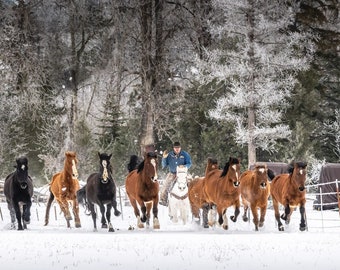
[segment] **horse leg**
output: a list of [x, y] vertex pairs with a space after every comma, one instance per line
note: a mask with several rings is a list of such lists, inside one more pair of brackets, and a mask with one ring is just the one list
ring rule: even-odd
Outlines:
[[88, 202], [88, 207], [90, 211], [92, 217], [94, 228], [95, 233], [97, 230], [96, 220], [97, 216], [96, 213], [94, 206], [94, 204], [90, 202]]
[[106, 215], [107, 223], [108, 221], [109, 232], [114, 232], [114, 229], [111, 222], [111, 214], [112, 204], [107, 204]]
[[24, 205], [23, 212], [23, 218], [25, 226], [26, 224], [30, 224], [30, 219], [31, 213], [30, 211], [32, 203], [30, 200]]
[[208, 214], [210, 209], [210, 205], [208, 203], [204, 203], [206, 204], [203, 204], [202, 209], [202, 223], [204, 224], [202, 224], [204, 228], [209, 228]]
[[222, 222], [223, 220], [222, 224], [222, 228], [226, 230], [228, 230], [228, 221], [227, 212], [227, 208], [223, 210], [223, 213], [221, 210]]
[[14, 209], [18, 225], [18, 230], [22, 230], [24, 229], [21, 221], [22, 217], [20, 206], [18, 201], [17, 203], [16, 200], [13, 204]]
[[274, 211], [275, 218], [278, 224], [278, 230], [280, 231], [284, 231], [284, 228], [282, 223], [280, 219], [279, 207], [278, 202], [273, 196], [272, 199]]
[[122, 213], [118, 210], [117, 206], [117, 202], [115, 198], [113, 201], [112, 199], [112, 206], [114, 210], [114, 215], [116, 216], [120, 216], [121, 214]]
[[70, 222], [68, 221], [72, 220], [72, 217], [69, 211], [69, 206], [67, 200], [63, 199], [56, 199], [61, 209], [64, 214], [64, 216], [67, 222], [67, 227], [70, 228]]
[[8, 208], [10, 212], [11, 222], [11, 229], [15, 229], [16, 214], [13, 206], [10, 202], [7, 201], [8, 205]]
[[79, 205], [76, 199], [76, 197], [73, 201], [72, 206], [73, 204], [73, 213], [75, 220], [75, 227], [80, 229], [81, 225], [79, 214]]
[[140, 228], [144, 228], [144, 225], [141, 220], [140, 216], [140, 212], [137, 205], [137, 201], [132, 199], [130, 199], [131, 206], [133, 207], [135, 216], [136, 216], [137, 220], [137, 227]]
[[305, 208], [304, 204], [301, 204], [299, 210], [300, 210], [301, 218], [300, 229], [299, 227], [300, 231], [305, 231], [307, 226], [306, 225], [306, 215]]
[[253, 217], [253, 222], [255, 226], [255, 231], [258, 231], [259, 224], [258, 213], [257, 208], [255, 204], [251, 204], [251, 209]]
[[281, 215], [281, 219], [285, 220], [286, 225], [288, 225], [290, 222], [290, 218], [292, 209], [290, 207], [289, 203], [287, 203], [284, 210], [285, 210], [284, 214]]
[[101, 215], [101, 224], [102, 224], [101, 228], [108, 228], [108, 227], [105, 216], [105, 206], [103, 204], [99, 204], [99, 207]]
[[242, 217], [243, 221], [246, 222], [249, 220], [247, 214], [249, 208], [249, 204], [244, 200], [243, 201], [244, 209], [244, 213]]
[[[160, 229], [160, 224], [158, 218], [158, 196], [153, 202], [152, 206], [153, 218], [153, 228], [156, 229]], [[149, 211], [150, 213], [151, 203], [150, 205]]]
[[146, 215], [146, 223], [147, 229], [150, 225], [150, 213], [152, 205], [152, 204], [148, 202], [148, 203], [145, 204], [146, 210], [145, 217]]
[[208, 225], [212, 227], [216, 224], [216, 217], [217, 213], [216, 210], [216, 206], [214, 205], [210, 206], [209, 204], [208, 207]]
[[267, 209], [267, 204], [264, 204], [266, 205], [260, 207], [260, 214], [259, 227], [263, 227], [265, 219], [265, 217]]
[[234, 208], [235, 206], [234, 215], [229, 217], [231, 218], [230, 219], [234, 222], [238, 221], [237, 220], [237, 218], [240, 213], [240, 202], [238, 202], [240, 201], [236, 202]]

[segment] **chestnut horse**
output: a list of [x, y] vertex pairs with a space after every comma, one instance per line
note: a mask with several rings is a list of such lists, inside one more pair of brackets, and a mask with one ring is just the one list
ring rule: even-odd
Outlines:
[[200, 213], [200, 209], [202, 209], [202, 224], [204, 228], [208, 228], [209, 227], [208, 222], [208, 212], [210, 208], [210, 205], [206, 202], [203, 191], [203, 182], [205, 177], [209, 172], [213, 170], [218, 169], [218, 163], [216, 159], [208, 158], [208, 160], [205, 172], [205, 176], [201, 177], [198, 177], [189, 182], [188, 189], [189, 200], [193, 217], [198, 220], [198, 223], [200, 223], [201, 217]]
[[[241, 197], [244, 208], [243, 220], [248, 222], [247, 212], [250, 206], [252, 212], [253, 218], [253, 222], [255, 225], [255, 230], [258, 231], [259, 227], [262, 227], [264, 223], [267, 208], [268, 198], [270, 194], [270, 187], [268, 179], [268, 170], [266, 164], [256, 164], [254, 169], [246, 171], [241, 175], [240, 182], [240, 189]], [[260, 218], [259, 220], [258, 213], [258, 207], [260, 210]]]
[[[122, 213], [117, 209], [116, 192], [116, 185], [113, 178], [112, 173], [112, 169], [110, 161], [112, 154], [98, 153], [100, 167], [98, 172], [93, 173], [88, 177], [86, 185], [77, 191], [77, 199], [79, 204], [85, 205], [90, 212], [92, 217], [94, 227], [94, 231], [97, 231], [97, 227], [96, 223], [97, 215], [95, 208], [95, 205], [98, 205], [101, 213], [101, 218], [102, 228], [108, 228], [110, 232], [115, 232], [111, 222], [111, 210], [113, 207], [115, 216], [118, 216]], [[105, 211], [105, 204], [106, 206], [106, 214]]]
[[203, 182], [203, 192], [207, 203], [211, 204], [216, 205], [216, 209], [219, 216], [218, 219], [219, 224], [222, 225], [223, 229], [227, 230], [228, 228], [227, 208], [233, 205], [235, 209], [234, 215], [229, 218], [235, 223], [240, 212], [240, 192], [239, 188], [240, 168], [240, 161], [236, 158], [230, 157], [223, 170], [214, 170], [208, 173]]
[[292, 164], [291, 164], [288, 170], [289, 174], [282, 174], [278, 175], [272, 180], [270, 188], [275, 213], [275, 217], [278, 224], [279, 231], [284, 231], [284, 228], [280, 220], [279, 205], [281, 203], [284, 207], [284, 212], [281, 216], [287, 225], [289, 224], [291, 215], [293, 210], [299, 205], [300, 212], [301, 216], [300, 227], [300, 231], [304, 231], [307, 227], [306, 220], [305, 205], [306, 201], [305, 197], [306, 193], [305, 187], [306, 175], [306, 170], [307, 164], [304, 162], [297, 162]]
[[49, 222], [49, 215], [51, 204], [55, 198], [64, 214], [67, 223], [67, 227], [70, 228], [70, 220], [73, 220], [69, 210], [69, 202], [73, 203], [72, 204], [75, 221], [75, 227], [79, 228], [81, 225], [79, 215], [79, 208], [76, 196], [76, 193], [79, 189], [79, 183], [78, 176], [77, 167], [78, 160], [75, 152], [65, 152], [65, 158], [63, 171], [53, 175], [52, 180], [50, 184], [50, 194], [47, 205], [45, 217], [45, 227]]
[[[152, 207], [153, 217], [153, 229], [159, 229], [160, 227], [158, 216], [159, 186], [157, 172], [157, 168], [158, 164], [157, 155], [155, 152], [149, 152], [144, 155], [144, 160], [139, 164], [137, 169], [132, 170], [127, 176], [125, 182], [125, 186], [127, 195], [134, 210], [134, 213], [137, 219], [137, 224], [138, 228], [144, 228], [144, 222], [149, 227], [150, 221], [150, 212]], [[135, 168], [131, 163], [132, 160], [130, 158], [130, 168]], [[140, 215], [140, 209], [142, 213], [142, 216]], [[139, 211], [138, 204], [140, 208]]]

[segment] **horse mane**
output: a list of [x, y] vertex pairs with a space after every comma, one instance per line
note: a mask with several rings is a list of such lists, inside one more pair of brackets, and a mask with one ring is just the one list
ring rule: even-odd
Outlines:
[[[157, 158], [157, 154], [154, 152], [149, 152], [145, 154], [145, 158], [153, 158]], [[137, 173], [141, 172], [144, 168], [144, 163], [145, 159], [140, 163], [139, 162], [137, 169]], [[129, 164], [131, 163], [131, 159], [130, 158], [130, 162]], [[137, 165], [136, 163], [135, 165]]]
[[268, 168], [267, 173], [268, 176], [270, 180], [273, 180], [275, 176], [275, 175], [274, 171]]
[[295, 163], [297, 166], [297, 168], [304, 168], [302, 169], [306, 168], [307, 164], [306, 162], [301, 162], [301, 161], [299, 162], [291, 162], [288, 166], [288, 172], [289, 174], [293, 174], [294, 168]]
[[240, 163], [239, 159], [231, 157], [230, 157], [228, 162], [226, 163], [222, 172], [220, 176], [221, 177], [222, 177], [226, 176], [230, 165], [231, 167], [234, 164], [240, 164]]

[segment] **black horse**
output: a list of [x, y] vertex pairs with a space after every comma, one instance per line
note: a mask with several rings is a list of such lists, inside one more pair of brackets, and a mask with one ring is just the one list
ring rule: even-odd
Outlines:
[[[30, 210], [32, 204], [31, 199], [33, 195], [33, 183], [31, 178], [28, 174], [28, 161], [26, 157], [20, 157], [16, 159], [17, 165], [13, 167], [16, 167], [16, 171], [8, 175], [5, 180], [4, 187], [4, 192], [10, 213], [11, 219], [11, 228], [14, 229], [15, 227], [15, 216], [18, 224], [18, 230], [27, 229], [27, 224], [29, 224], [31, 215]], [[22, 203], [22, 210], [21, 212], [20, 205]]]
[[[94, 226], [94, 231], [97, 231], [96, 220], [96, 213], [94, 205], [98, 205], [102, 216], [101, 221], [103, 229], [109, 227], [109, 232], [115, 232], [111, 223], [111, 208], [114, 207], [114, 216], [118, 216], [122, 213], [117, 209], [116, 194], [116, 186], [112, 176], [112, 171], [110, 163], [111, 155], [104, 153], [98, 153], [100, 160], [100, 171], [92, 174], [88, 177], [87, 182], [85, 186], [78, 190], [77, 195], [77, 199], [80, 204], [85, 205], [90, 212], [93, 220]], [[106, 219], [105, 216], [105, 204], [106, 206]]]

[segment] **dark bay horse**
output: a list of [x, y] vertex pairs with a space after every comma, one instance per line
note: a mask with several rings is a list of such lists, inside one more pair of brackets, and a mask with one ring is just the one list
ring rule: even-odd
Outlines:
[[75, 219], [75, 227], [79, 228], [81, 225], [79, 215], [79, 208], [76, 196], [76, 193], [79, 189], [79, 184], [77, 167], [78, 161], [77, 157], [75, 152], [69, 151], [65, 153], [65, 158], [63, 171], [53, 175], [52, 180], [50, 184], [50, 194], [49, 199], [47, 205], [45, 217], [45, 227], [49, 222], [49, 215], [51, 204], [55, 198], [64, 214], [67, 223], [67, 227], [70, 228], [70, 220], [73, 220], [69, 210], [69, 202], [71, 202], [73, 208], [73, 212]]
[[270, 188], [275, 213], [275, 217], [278, 224], [279, 231], [285, 231], [280, 219], [279, 204], [284, 205], [284, 213], [280, 216], [286, 222], [284, 223], [289, 224], [291, 215], [293, 210], [298, 206], [301, 214], [300, 229], [302, 231], [306, 230], [306, 220], [305, 205], [306, 201], [305, 197], [306, 193], [305, 185], [306, 177], [306, 170], [307, 164], [304, 162], [296, 162], [291, 164], [288, 170], [289, 174], [282, 174], [278, 175], [272, 180]]
[[[137, 169], [133, 169], [127, 176], [125, 182], [126, 192], [132, 206], [134, 210], [134, 213], [137, 219], [137, 226], [140, 228], [144, 228], [145, 221], [148, 227], [149, 226], [150, 220], [150, 212], [152, 207], [153, 217], [153, 229], [159, 229], [160, 227], [158, 216], [159, 186], [158, 180], [157, 169], [158, 165], [157, 154], [153, 152], [149, 152], [144, 155], [144, 160], [139, 164]], [[133, 168], [136, 167], [132, 165], [130, 159], [130, 167]], [[140, 214], [140, 209], [142, 213], [142, 217]], [[139, 211], [138, 204], [140, 208]]]
[[[11, 228], [14, 229], [15, 227], [15, 217], [18, 224], [18, 230], [28, 229], [26, 225], [30, 223], [30, 218], [31, 214], [30, 209], [32, 204], [31, 199], [33, 195], [33, 183], [31, 178], [28, 174], [28, 161], [26, 157], [20, 157], [16, 159], [16, 171], [8, 175], [5, 179], [4, 188], [4, 192], [10, 213], [11, 219]], [[22, 204], [22, 211], [21, 213], [20, 204]]]
[[[248, 222], [247, 212], [250, 206], [252, 212], [253, 218], [253, 222], [255, 225], [255, 230], [258, 231], [259, 227], [263, 226], [267, 209], [268, 199], [270, 192], [270, 185], [268, 179], [268, 169], [266, 164], [256, 164], [254, 169], [246, 171], [241, 175], [240, 182], [240, 190], [242, 201], [244, 208], [243, 220]], [[260, 210], [260, 218], [259, 220], [258, 213], [258, 207]]]
[[205, 178], [205, 177], [209, 172], [213, 170], [218, 169], [218, 164], [217, 160], [212, 158], [208, 158], [208, 162], [207, 163], [205, 172], [205, 176], [201, 177], [198, 177], [189, 182], [188, 189], [189, 200], [193, 217], [198, 220], [199, 224], [201, 220], [201, 213], [200, 209], [202, 209], [202, 224], [204, 228], [208, 228], [209, 227], [208, 222], [208, 212], [210, 208], [210, 206], [207, 202], [204, 195], [203, 188], [203, 182]]
[[239, 188], [240, 168], [240, 161], [236, 158], [230, 157], [228, 162], [225, 165], [223, 170], [214, 170], [208, 173], [203, 182], [203, 190], [206, 201], [211, 205], [215, 205], [218, 215], [218, 222], [226, 231], [228, 228], [227, 208], [231, 206], [235, 207], [234, 215], [229, 218], [235, 223], [240, 212], [240, 192]]
[[[97, 217], [95, 209], [95, 204], [98, 205], [101, 213], [101, 218], [102, 228], [109, 228], [109, 232], [114, 232], [114, 229], [111, 223], [111, 210], [113, 206], [115, 216], [118, 216], [122, 213], [117, 209], [116, 192], [116, 186], [114, 180], [112, 176], [112, 170], [110, 162], [111, 156], [105, 153], [98, 153], [100, 161], [100, 167], [99, 172], [93, 173], [88, 177], [86, 185], [77, 191], [77, 199], [80, 204], [86, 205], [86, 208], [89, 209], [93, 220], [94, 227], [94, 231], [97, 231], [96, 219]], [[105, 212], [105, 204], [106, 206], [106, 215]]]

